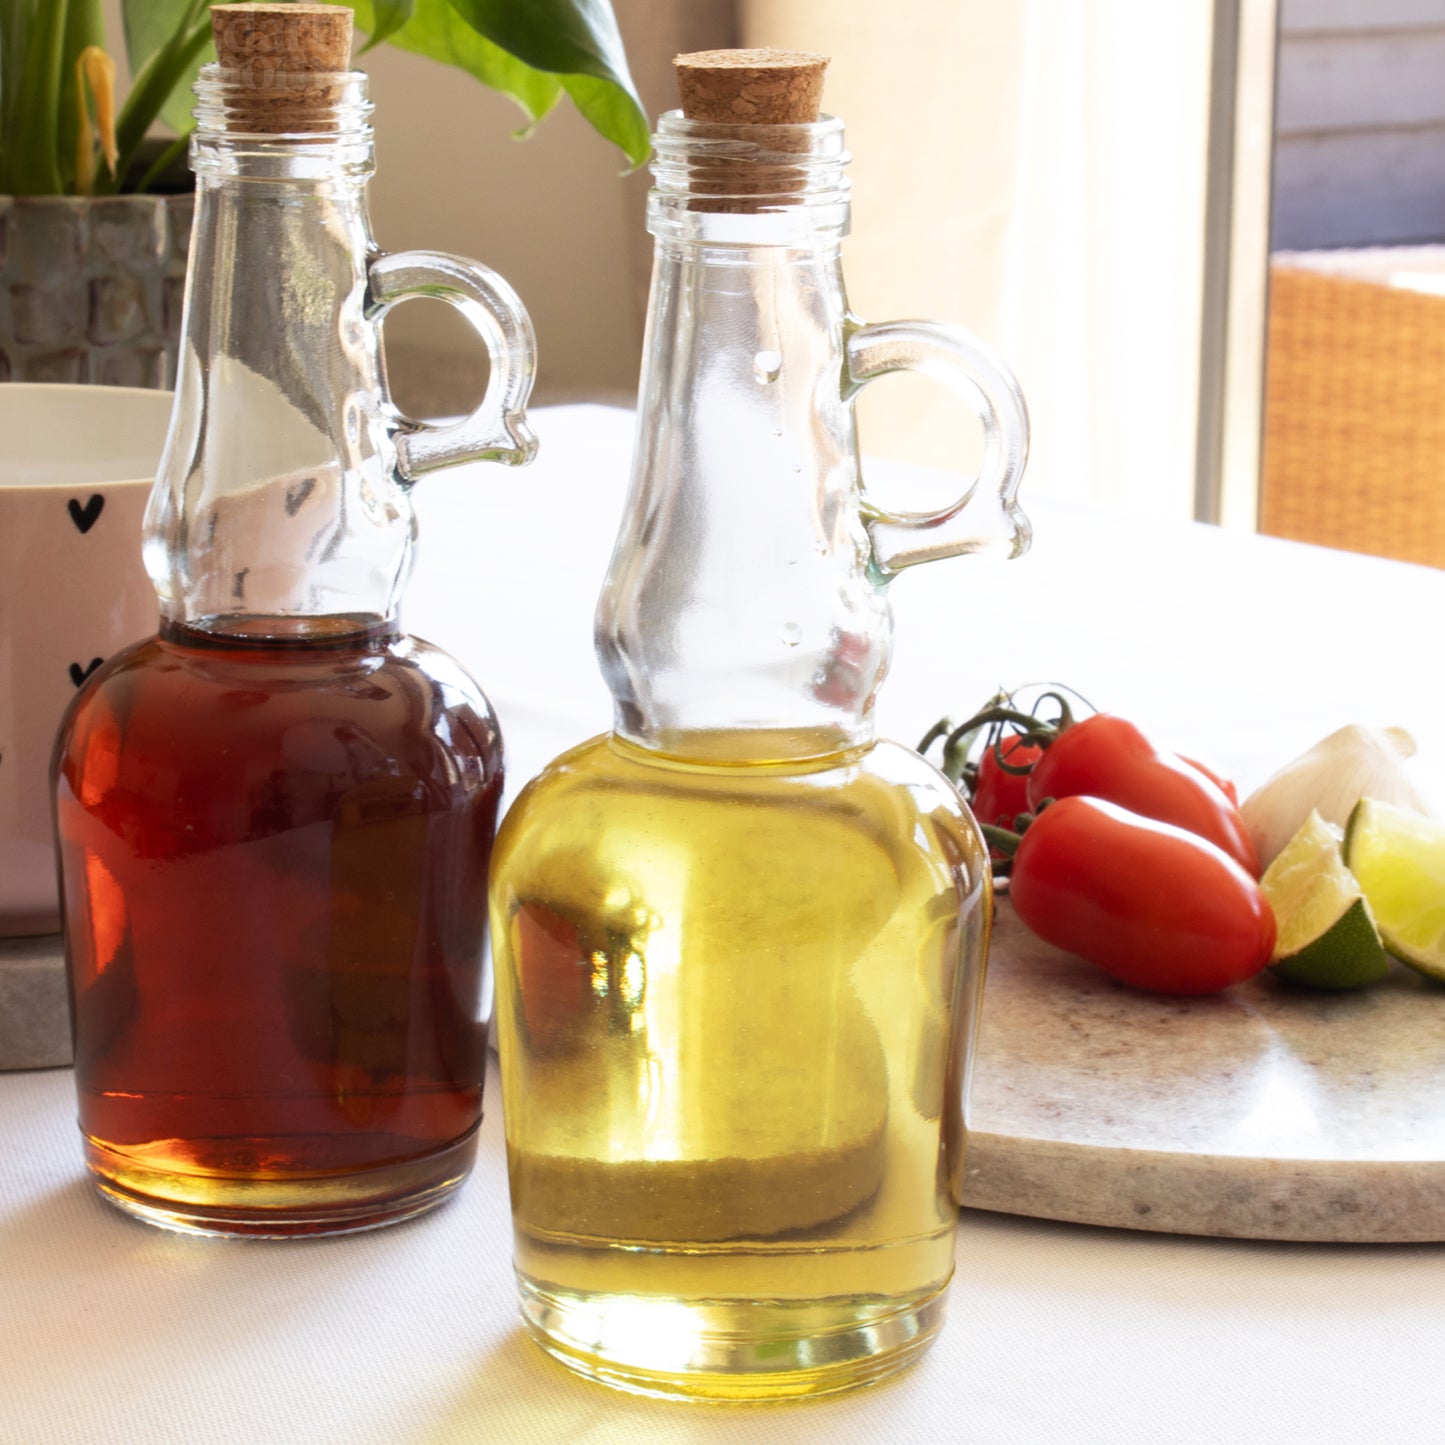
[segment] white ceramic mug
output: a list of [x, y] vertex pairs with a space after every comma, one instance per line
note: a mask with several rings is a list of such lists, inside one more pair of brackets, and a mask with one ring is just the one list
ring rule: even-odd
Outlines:
[[154, 390], [52, 384], [0, 384], [0, 715], [0, 937], [57, 932], [60, 925], [48, 772], [54, 736], [65, 706], [92, 670], [120, 648], [156, 631], [157, 598], [141, 562], [141, 523], [169, 420], [172, 394]]

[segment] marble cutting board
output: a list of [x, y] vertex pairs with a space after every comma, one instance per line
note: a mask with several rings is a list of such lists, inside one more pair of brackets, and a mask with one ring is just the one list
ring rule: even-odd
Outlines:
[[1392, 1243], [1445, 1241], [1445, 989], [1398, 967], [1378, 986], [1355, 993], [1327, 994], [1296, 989], [1267, 974], [1213, 998], [1173, 999], [1132, 990], [1026, 933], [1004, 897], [999, 900], [973, 1079], [964, 1205], [1055, 1220], [1157, 1231], [1274, 1240]]
[[71, 1062], [71, 1043], [64, 963], [63, 941], [60, 934], [0, 939], [0, 1071], [64, 1066]]

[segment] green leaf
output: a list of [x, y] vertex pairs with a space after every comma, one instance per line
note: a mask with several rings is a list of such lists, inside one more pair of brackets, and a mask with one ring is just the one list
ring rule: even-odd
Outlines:
[[[513, 97], [533, 123], [546, 115], [564, 89], [595, 130], [622, 150], [632, 165], [642, 164], [649, 151], [649, 125], [632, 83], [615, 18], [607, 0], [410, 0], [411, 17], [385, 37], [395, 46], [465, 70], [488, 86]], [[397, 0], [357, 0], [354, 6], [358, 27], [374, 37], [384, 20], [382, 11]]]
[[59, 106], [64, 43], [69, 7], [67, 0], [43, 0], [28, 17], [25, 54], [15, 90], [15, 102], [4, 138], [5, 152], [4, 176], [6, 193], [21, 195], [58, 195], [64, 186], [58, 160]]
[[[452, 8], [448, 0], [415, 0], [412, 16], [387, 38], [393, 46], [464, 70], [489, 87], [512, 97], [533, 123], [553, 108], [562, 91], [556, 77], [535, 71], [471, 28]], [[356, 0], [354, 7], [358, 27], [371, 35], [378, 23], [377, 5], [371, 0]], [[327, 0], [329, 4], [345, 0]]]
[[159, 109], [158, 118], [178, 136], [188, 135], [196, 123], [192, 114], [196, 101], [194, 86], [197, 74], [201, 66], [216, 61], [214, 42], [207, 31], [207, 37], [194, 61], [176, 84]]
[[209, 18], [198, 20], [189, 33], [179, 32], [149, 58], [136, 75], [117, 122], [117, 133], [120, 155], [115, 181], [116, 187], [122, 187], [150, 126], [170, 97], [193, 80], [201, 58], [212, 44]]
[[363, 54], [391, 36], [410, 19], [414, 8], [414, 0], [373, 0], [372, 26], [367, 43], [363, 48]]
[[450, 0], [450, 4], [474, 29], [533, 68], [557, 75], [588, 121], [626, 154], [632, 166], [641, 165], [648, 156], [649, 122], [631, 78], [622, 41], [609, 0], [496, 0]]
[[[179, 37], [193, 36], [203, 21], [209, 36], [208, 8], [206, 0], [122, 0], [128, 63], [133, 76], [139, 78], [147, 65], [161, 52], [174, 45]], [[214, 44], [207, 38], [194, 62], [176, 81], [168, 93], [156, 103], [151, 120], [158, 119], [178, 135], [188, 134], [194, 124], [191, 114], [195, 101], [193, 86], [199, 65], [215, 60]]]
[[579, 111], [598, 133], [618, 146], [634, 169], [646, 162], [651, 150], [650, 127], [639, 102], [619, 89], [615, 83], [587, 74], [563, 74], [558, 77]]
[[15, 163], [15, 138], [19, 109], [19, 99], [37, 0], [0, 0], [0, 193], [15, 194], [10, 174]]
[[14, 99], [24, 65], [28, 39], [33, 26], [33, 14], [38, 0], [0, 0], [0, 88], [0, 114], [8, 121], [14, 108]]
[[132, 75], [138, 74], [148, 60], [177, 34], [191, 29], [204, 9], [193, 0], [122, 0], [122, 15], [128, 64]]
[[632, 84], [615, 19], [608, 0], [529, 0], [523, 5], [511, 0], [450, 0], [451, 5], [472, 27], [535, 68], [555, 73], [585, 73], [609, 80], [632, 92]]

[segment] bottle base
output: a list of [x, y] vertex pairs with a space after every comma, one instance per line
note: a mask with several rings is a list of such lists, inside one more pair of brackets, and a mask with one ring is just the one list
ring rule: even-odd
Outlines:
[[425, 1213], [445, 1201], [463, 1182], [471, 1170], [477, 1146], [479, 1125], [451, 1145], [419, 1158], [342, 1176], [234, 1177], [155, 1167], [91, 1138], [85, 1138], [85, 1162], [102, 1197], [124, 1212], [153, 1226], [190, 1235], [274, 1239], [328, 1236], [380, 1228]]
[[943, 1326], [947, 1284], [904, 1299], [840, 1298], [794, 1302], [685, 1299], [559, 1289], [519, 1275], [520, 1310], [530, 1334], [548, 1353], [579, 1374], [623, 1391], [659, 1398], [712, 1402], [777, 1400], [821, 1396], [873, 1384], [917, 1361]]

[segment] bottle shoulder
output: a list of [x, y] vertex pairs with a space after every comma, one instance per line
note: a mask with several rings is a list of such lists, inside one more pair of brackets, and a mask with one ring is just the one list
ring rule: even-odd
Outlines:
[[[503, 829], [507, 847], [546, 848], [546, 839], [602, 827], [665, 831], [680, 845], [688, 846], [687, 818], [695, 822], [697, 847], [708, 837], [752, 838], [755, 849], [795, 847], [798, 839], [813, 831], [820, 837], [838, 830], [916, 842], [919, 847], [973, 860], [983, 858], [982, 842], [963, 798], [940, 772], [913, 750], [886, 740], [842, 753], [831, 766], [826, 759], [813, 759], [792, 769], [782, 764], [698, 764], [661, 756], [649, 758], [643, 750], [602, 733], [559, 756], [528, 783], [512, 805]], [[744, 820], [735, 828], [717, 821], [728, 816]]]
[[370, 758], [367, 771], [397, 768], [428, 775], [445, 766], [444, 755], [466, 756], [491, 774], [501, 770], [501, 739], [497, 720], [484, 694], [460, 665], [446, 653], [408, 635], [321, 646], [229, 644], [224, 640], [171, 633], [138, 641], [108, 661], [73, 700], [60, 732], [59, 751], [86, 751], [108, 735], [124, 737], [126, 748], [186, 766], [206, 752], [276, 757], [278, 767], [294, 754], [312, 762], [345, 751], [348, 773]]
[[420, 638], [401, 633], [277, 640], [227, 636], [173, 627], [127, 646], [105, 662], [86, 691], [119, 683], [135, 686], [142, 677], [182, 676], [200, 689], [227, 689], [269, 678], [280, 688], [348, 689], [364, 678], [416, 679], [419, 685], [442, 689], [477, 700], [481, 710], [492, 710], [479, 684], [453, 655]]
[[644, 749], [611, 733], [600, 733], [555, 756], [528, 784], [528, 789], [612, 788], [627, 781], [655, 787], [671, 777], [679, 788], [693, 787], [703, 792], [724, 791], [731, 785], [750, 791], [774, 784], [780, 789], [897, 786], [911, 788], [920, 796], [936, 793], [939, 805], [967, 812], [960, 793], [931, 762], [909, 747], [886, 739], [790, 760], [770, 753], [750, 742], [729, 755], [723, 743], [715, 742], [684, 755]]

